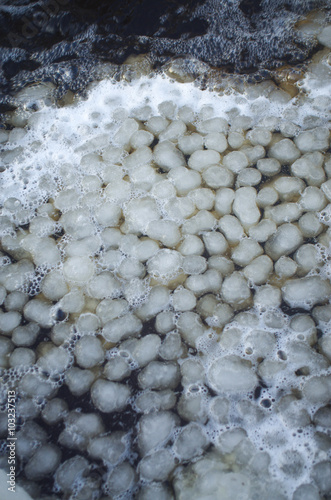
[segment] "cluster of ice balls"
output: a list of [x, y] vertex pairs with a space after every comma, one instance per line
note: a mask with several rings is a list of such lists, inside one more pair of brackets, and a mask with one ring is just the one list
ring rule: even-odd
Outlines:
[[[18, 434], [17, 453], [24, 470], [24, 484], [33, 496], [43, 496], [37, 483], [54, 474], [57, 493], [43, 498], [57, 498], [73, 494], [80, 499], [130, 497], [138, 492], [140, 499], [197, 498], [233, 497], [271, 499], [300, 498], [317, 499], [329, 492], [331, 463], [327, 456], [331, 385], [331, 339], [328, 324], [331, 318], [329, 270], [326, 258], [330, 241], [331, 161], [328, 153], [330, 134], [325, 126], [302, 131], [298, 125], [270, 117], [255, 125], [248, 116], [234, 116], [230, 121], [214, 116], [212, 108], [205, 108], [197, 115], [187, 106], [178, 109], [171, 101], [159, 105], [159, 114], [154, 116], [147, 105], [129, 115], [120, 108], [115, 115], [119, 125], [109, 145], [107, 135], [95, 138], [74, 152], [80, 159], [78, 172], [65, 163], [60, 168], [59, 189], [29, 217], [31, 210], [12, 197], [4, 201], [0, 224], [1, 236], [0, 301], [4, 305], [0, 317], [1, 364], [18, 393], [17, 412], [27, 421]], [[58, 392], [64, 384], [77, 399], [88, 395], [94, 411], [72, 407]], [[56, 445], [49, 440], [45, 429], [61, 426]], [[114, 431], [107, 418], [115, 414], [123, 427]], [[128, 413], [135, 414], [132, 429], [125, 426]], [[60, 459], [66, 450], [76, 450], [76, 457]], [[5, 433], [5, 417], [1, 414], [1, 428]]]

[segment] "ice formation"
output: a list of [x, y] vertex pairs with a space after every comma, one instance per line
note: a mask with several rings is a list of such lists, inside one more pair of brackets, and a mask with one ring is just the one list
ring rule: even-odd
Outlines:
[[[225, 95], [200, 90], [192, 84], [180, 84], [160, 76], [123, 84], [108, 80], [91, 86], [88, 97], [60, 107], [49, 105], [50, 85], [27, 88], [16, 96], [27, 108], [26, 114], [8, 113], [9, 129], [0, 131], [2, 167], [1, 180], [0, 357], [4, 387], [17, 390], [17, 453], [22, 472], [18, 480], [34, 499], [74, 498], [81, 500], [105, 498], [174, 499], [326, 499], [330, 493], [331, 360], [330, 249], [331, 164], [328, 115], [331, 105], [327, 87], [314, 84], [331, 71], [326, 50], [309, 67], [301, 86], [312, 91], [293, 98], [270, 82], [248, 87], [246, 93]], [[329, 47], [330, 27], [321, 30], [319, 41]], [[2, 436], [6, 428], [6, 412], [0, 414]]]

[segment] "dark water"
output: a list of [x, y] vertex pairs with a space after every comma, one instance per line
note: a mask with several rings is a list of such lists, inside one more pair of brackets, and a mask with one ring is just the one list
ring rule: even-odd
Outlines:
[[[96, 69], [97, 63], [108, 61], [115, 64], [121, 64], [131, 55], [148, 54], [153, 68], [160, 68], [172, 58], [181, 57], [198, 60], [229, 72], [252, 73], [279, 67], [287, 63], [294, 65], [306, 60], [318, 47], [317, 40], [301, 38], [292, 28], [305, 14], [316, 8], [325, 9], [325, 15], [330, 16], [331, 5], [329, 0], [128, 0], [95, 1], [91, 0], [42, 0], [38, 1], [18, 0], [1, 0], [0, 5], [0, 53], [1, 57], [0, 90], [4, 94], [10, 94], [28, 82], [51, 81], [57, 85], [62, 93], [68, 90], [81, 91], [89, 81], [97, 77]], [[11, 107], [8, 101], [2, 97], [2, 112]]]

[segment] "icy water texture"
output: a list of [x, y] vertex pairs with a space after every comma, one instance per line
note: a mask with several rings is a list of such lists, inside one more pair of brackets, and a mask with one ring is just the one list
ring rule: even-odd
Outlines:
[[[148, 63], [154, 70], [172, 63], [182, 66], [194, 76], [203, 75], [211, 68], [218, 68], [222, 71], [250, 74], [257, 79], [265, 79], [271, 70], [287, 64], [301, 64], [320, 47], [319, 40], [314, 36], [319, 25], [308, 23], [303, 30], [296, 28], [313, 9], [318, 9], [322, 20], [327, 20], [330, 15], [330, 3], [326, 0], [217, 0], [171, 1], [135, 0], [104, 2], [69, 0], [42, 0], [34, 2], [23, 0], [15, 2], [2, 0], [0, 7], [0, 51], [2, 63], [0, 70], [0, 87], [4, 94], [20, 89], [30, 82], [50, 81], [58, 85], [59, 96], [70, 88], [74, 92], [84, 90], [88, 82], [102, 77], [105, 71], [102, 64], [107, 64], [106, 72], [110, 72], [109, 63], [114, 77], [121, 77], [124, 71], [122, 65], [132, 55], [148, 55]], [[16, 103], [2, 95], [0, 109], [4, 111]]]
[[[269, 80], [225, 95], [170, 80], [167, 76], [143, 77], [130, 83], [108, 79], [90, 86], [88, 99], [52, 105], [52, 84], [28, 87], [15, 96], [24, 111], [5, 115], [11, 129], [0, 131], [2, 168], [1, 181], [0, 355], [4, 389], [16, 389], [18, 480], [34, 499], [138, 498], [143, 499], [329, 499], [331, 488], [330, 434], [331, 420], [330, 241], [331, 161], [329, 152], [330, 58], [327, 47], [314, 58], [298, 87], [303, 90], [294, 98]], [[6, 469], [6, 392], [3, 393], [1, 419], [2, 447], [1, 466]], [[327, 27], [319, 35], [327, 46], [331, 37]]]

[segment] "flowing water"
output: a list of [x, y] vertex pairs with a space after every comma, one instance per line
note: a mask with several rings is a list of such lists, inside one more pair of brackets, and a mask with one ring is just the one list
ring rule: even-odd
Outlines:
[[0, 139], [0, 273], [1, 464], [0, 498], [11, 498], [13, 482], [17, 497], [47, 500], [152, 499], [326, 500], [331, 498], [331, 341], [330, 226], [331, 222], [330, 89], [331, 7], [328, 1], [243, 0], [100, 2], [60, 0], [31, 1], [1, 2]]

